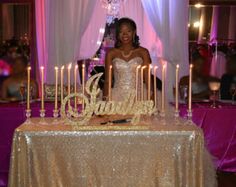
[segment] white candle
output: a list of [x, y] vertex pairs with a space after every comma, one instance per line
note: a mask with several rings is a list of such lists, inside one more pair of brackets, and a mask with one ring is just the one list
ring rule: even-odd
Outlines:
[[109, 80], [108, 85], [109, 83], [108, 88], [108, 100], [111, 101], [112, 97], [111, 91], [112, 87], [112, 65], [110, 65], [109, 70]]
[[145, 100], [144, 99], [144, 81], [143, 83], [144, 79], [144, 70], [146, 67], [147, 66], [142, 66], [141, 71], [141, 101]]
[[161, 111], [164, 112], [165, 110], [165, 76], [166, 66], [165, 63], [162, 67], [162, 90], [161, 105]]
[[[83, 62], [82, 67], [82, 92], [84, 96], [85, 93], [85, 65]], [[82, 107], [84, 110], [84, 100], [82, 100]]]
[[41, 69], [41, 110], [44, 110], [44, 68], [42, 65], [40, 69]]
[[157, 107], [157, 85], [156, 78], [157, 68], [159, 67], [155, 66], [154, 69], [154, 102], [156, 109]]
[[178, 111], [179, 107], [179, 103], [178, 99], [179, 95], [178, 97], [179, 91], [179, 81], [178, 83], [179, 79], [179, 64], [177, 64], [176, 67], [176, 76], [175, 91], [175, 110]]
[[[68, 77], [67, 79], [68, 85], [68, 91], [67, 89], [68, 94], [66, 95], [70, 95], [70, 92], [71, 88], [70, 90], [70, 85], [71, 79], [70, 81], [71, 77], [70, 75], [71, 69], [72, 64], [70, 63], [68, 66], [68, 75], [67, 73]], [[70, 107], [70, 101], [69, 99], [68, 104]]]
[[148, 89], [147, 96], [148, 100], [152, 99], [151, 98], [151, 70], [152, 68], [151, 63], [148, 68], [148, 87], [147, 91]]
[[[78, 65], [75, 65], [74, 70], [74, 93], [77, 93], [77, 77]], [[75, 101], [74, 106], [76, 110], [77, 108], [77, 100], [75, 96], [75, 100], [74, 103]]]
[[138, 100], [138, 84], [139, 80], [138, 82], [139, 78], [139, 70], [141, 66], [142, 65], [140, 65], [136, 67], [136, 103]]
[[31, 67], [27, 67], [27, 110], [30, 110], [30, 75]]
[[61, 104], [62, 104], [64, 97], [64, 89], [63, 91], [64, 87], [64, 66], [62, 66], [61, 69], [61, 77], [60, 75], [61, 79]]
[[58, 108], [58, 68], [56, 65], [55, 70], [55, 105], [54, 109], [57, 110]]
[[188, 102], [188, 110], [191, 111], [192, 107], [192, 72], [193, 64], [190, 64], [189, 71], [189, 87]]

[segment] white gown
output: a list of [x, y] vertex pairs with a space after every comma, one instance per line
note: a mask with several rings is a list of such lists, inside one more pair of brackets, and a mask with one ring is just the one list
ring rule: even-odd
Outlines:
[[[143, 64], [143, 59], [140, 57], [135, 57], [128, 61], [126, 61], [120, 58], [114, 58], [112, 62], [113, 67], [114, 79], [114, 86], [112, 90], [112, 100], [117, 101], [122, 101], [126, 98], [132, 88], [134, 91], [136, 88], [136, 69], [138, 66]], [[140, 78], [140, 74], [139, 72], [139, 76]], [[144, 84], [144, 88], [146, 87]], [[145, 90], [145, 94], [146, 96], [146, 92]], [[137, 89], [140, 90], [140, 89], [141, 88]], [[139, 86], [140, 88], [140, 83]]]

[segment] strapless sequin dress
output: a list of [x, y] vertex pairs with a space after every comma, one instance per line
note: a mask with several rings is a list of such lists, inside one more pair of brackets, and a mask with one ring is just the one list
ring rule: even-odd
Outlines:
[[[136, 69], [138, 66], [143, 64], [143, 59], [140, 57], [135, 57], [128, 61], [126, 61], [120, 58], [114, 58], [112, 62], [113, 67], [114, 79], [114, 86], [112, 90], [112, 100], [117, 101], [122, 101], [127, 97], [130, 92], [131, 89], [135, 90], [136, 88]], [[140, 86], [140, 82], [139, 83], [139, 88]], [[146, 87], [144, 84], [144, 88]], [[140, 89], [141, 88], [137, 89], [140, 90]], [[146, 90], [145, 93], [146, 95]], [[140, 72], [139, 75], [140, 76]], [[140, 81], [140, 77], [139, 78]]]

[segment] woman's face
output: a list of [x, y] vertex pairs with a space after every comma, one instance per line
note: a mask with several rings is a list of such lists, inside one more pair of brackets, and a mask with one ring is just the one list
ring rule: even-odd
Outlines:
[[132, 44], [133, 38], [135, 34], [135, 32], [131, 27], [130, 25], [126, 24], [122, 24], [120, 28], [119, 37], [120, 42], [121, 40], [121, 44]]

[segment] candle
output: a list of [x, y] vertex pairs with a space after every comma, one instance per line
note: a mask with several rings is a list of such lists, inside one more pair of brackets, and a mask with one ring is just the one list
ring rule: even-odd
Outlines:
[[161, 105], [161, 111], [164, 112], [165, 110], [165, 72], [166, 66], [165, 63], [162, 67], [162, 90]]
[[[84, 96], [85, 93], [85, 65], [83, 62], [82, 67], [82, 92]], [[82, 107], [84, 110], [84, 98], [82, 101]]]
[[141, 71], [141, 101], [145, 100], [144, 99], [144, 81], [143, 83], [144, 79], [144, 70], [146, 67], [147, 66], [142, 66]]
[[40, 69], [41, 69], [41, 110], [44, 110], [44, 68], [42, 65]]
[[175, 91], [175, 110], [178, 111], [179, 107], [178, 95], [179, 93], [179, 82], [178, 84], [179, 78], [179, 64], [177, 64], [176, 67], [176, 81], [175, 86], [176, 84], [175, 88], [176, 86]]
[[191, 111], [192, 105], [192, 72], [193, 64], [190, 64], [189, 71], [189, 87], [188, 102], [188, 110]]
[[153, 72], [154, 70], [154, 102], [156, 109], [157, 107], [157, 85], [156, 78], [157, 68], [159, 67], [155, 66]]
[[151, 63], [148, 68], [148, 88], [147, 97], [149, 101], [151, 98], [151, 67], [152, 69]]
[[[77, 91], [77, 77], [78, 65], [75, 65], [74, 70], [74, 93], [78, 92]], [[75, 104], [74, 102], [75, 108], [76, 110], [77, 106], [77, 100], [75, 96], [75, 102], [74, 100]]]
[[141, 66], [142, 65], [140, 65], [136, 67], [136, 103], [138, 100], [138, 84], [139, 80], [138, 82], [139, 78], [139, 70]]
[[56, 65], [55, 70], [55, 105], [54, 109], [57, 110], [58, 108], [58, 68]]
[[60, 75], [61, 79], [61, 104], [62, 104], [64, 97], [64, 91], [63, 93], [64, 89], [63, 91], [64, 87], [64, 66], [62, 66], [61, 69], [61, 77]]
[[31, 67], [28, 67], [27, 70], [27, 110], [30, 110], [30, 75]]
[[112, 87], [112, 65], [110, 65], [109, 70], [109, 80], [108, 85], [109, 83], [108, 90], [108, 100], [111, 101], [112, 97], [111, 91]]
[[[67, 93], [68, 91], [67, 95], [70, 95], [70, 89], [71, 91], [70, 86], [70, 81], [71, 75], [70, 77], [71, 68], [72, 64], [70, 63], [68, 66], [68, 75], [67, 73], [68, 77], [67, 79], [68, 85], [67, 89], [68, 87]], [[70, 101], [69, 99], [68, 104], [70, 107]]]

